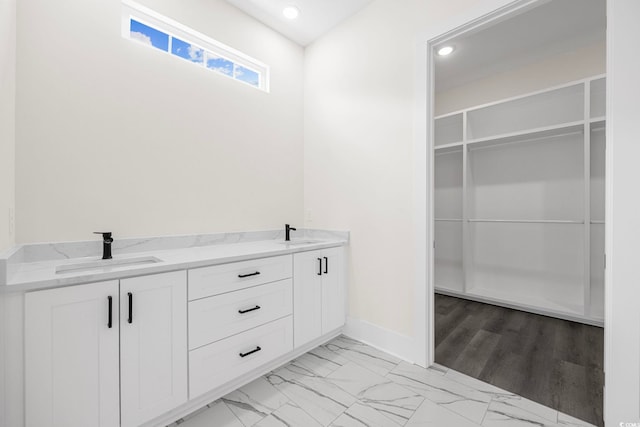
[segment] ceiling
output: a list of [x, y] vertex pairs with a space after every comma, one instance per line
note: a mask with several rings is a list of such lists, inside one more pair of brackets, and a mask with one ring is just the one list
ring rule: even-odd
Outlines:
[[552, 0], [518, 15], [510, 17], [490, 27], [477, 30], [445, 43], [454, 45], [456, 49], [450, 56], [435, 58], [436, 76], [436, 92], [444, 91], [502, 71], [522, 66], [539, 60], [547, 56], [565, 53], [605, 40], [606, 27], [605, 0]]
[[[299, 44], [305, 46], [309, 44], [327, 32], [338, 24], [364, 7], [373, 0], [225, 0], [233, 5]], [[302, 12], [296, 20], [290, 20], [284, 17], [282, 13], [283, 7], [294, 5]]]

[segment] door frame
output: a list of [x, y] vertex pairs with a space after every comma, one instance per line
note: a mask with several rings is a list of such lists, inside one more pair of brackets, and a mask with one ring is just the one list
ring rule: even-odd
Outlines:
[[426, 31], [418, 36], [416, 46], [417, 65], [415, 74], [416, 100], [414, 123], [414, 191], [416, 227], [415, 263], [416, 267], [415, 296], [415, 340], [414, 361], [425, 368], [435, 363], [434, 272], [434, 196], [433, 192], [434, 174], [434, 160], [433, 156], [434, 142], [434, 81], [435, 73], [433, 55], [436, 46], [463, 34], [477, 31], [486, 26], [494, 24], [552, 0], [493, 0], [482, 2], [481, 6], [470, 9], [438, 27]]

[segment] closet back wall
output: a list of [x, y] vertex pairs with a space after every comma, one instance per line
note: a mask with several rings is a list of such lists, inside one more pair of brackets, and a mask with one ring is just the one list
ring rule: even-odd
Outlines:
[[271, 66], [271, 93], [266, 93], [167, 54], [121, 37], [121, 5], [120, 1], [66, 0], [64, 4], [43, 0], [18, 2], [17, 35], [16, 175], [17, 243], [91, 239], [91, 231], [113, 230], [115, 238], [235, 230], [270, 229], [286, 222], [301, 223], [303, 216], [303, 49], [221, 0], [191, 0], [187, 8], [181, 0], [142, 0], [143, 5], [235, 48]]
[[454, 88], [437, 93], [435, 99], [435, 112], [436, 116], [463, 109], [544, 89], [581, 79], [606, 73], [606, 46], [604, 41], [579, 48], [572, 52], [554, 55], [530, 62], [524, 65], [500, 72], [491, 75]]

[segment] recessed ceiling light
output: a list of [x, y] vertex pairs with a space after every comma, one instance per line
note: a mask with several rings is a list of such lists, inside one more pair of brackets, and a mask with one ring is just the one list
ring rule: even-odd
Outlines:
[[449, 55], [455, 50], [453, 46], [445, 46], [443, 47], [438, 49], [437, 54], [440, 56], [445, 56]]
[[300, 13], [300, 9], [295, 6], [288, 6], [284, 8], [282, 12], [284, 16], [288, 19], [292, 20], [297, 19]]

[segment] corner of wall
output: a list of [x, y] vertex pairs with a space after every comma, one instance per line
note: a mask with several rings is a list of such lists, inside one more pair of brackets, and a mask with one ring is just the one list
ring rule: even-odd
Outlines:
[[411, 363], [415, 363], [415, 346], [414, 339], [366, 321], [348, 316], [343, 332], [343, 334], [351, 338], [369, 345], [391, 355]]

